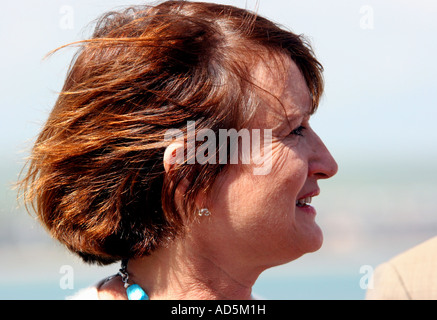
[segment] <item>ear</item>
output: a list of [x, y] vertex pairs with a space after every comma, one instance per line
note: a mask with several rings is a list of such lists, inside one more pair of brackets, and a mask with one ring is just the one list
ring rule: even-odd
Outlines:
[[[179, 165], [184, 163], [184, 142], [180, 141], [175, 141], [170, 144], [166, 149], [164, 153], [163, 160], [164, 169], [167, 174], [176, 166], [174, 165]], [[184, 178], [179, 184], [176, 190], [176, 195], [179, 197], [183, 195], [188, 187], [189, 183], [188, 179]]]
[[175, 141], [168, 146], [164, 152], [163, 163], [166, 173], [169, 173], [172, 168], [173, 168], [175, 164], [183, 164], [184, 162], [184, 143], [182, 142]]
[[[184, 148], [185, 146], [183, 141], [174, 141], [165, 149], [163, 159], [163, 164], [166, 174], [169, 174], [176, 165], [180, 165], [185, 163], [184, 154]], [[180, 182], [176, 189], [175, 198], [176, 196], [176, 203], [181, 206], [182, 200], [187, 189], [189, 185], [189, 181], [185, 176]], [[205, 207], [207, 202], [206, 199], [206, 195], [202, 192], [200, 192], [197, 197], [195, 201], [196, 207], [200, 209]]]

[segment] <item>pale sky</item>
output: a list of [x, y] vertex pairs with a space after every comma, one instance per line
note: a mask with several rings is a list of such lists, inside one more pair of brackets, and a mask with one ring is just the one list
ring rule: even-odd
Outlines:
[[[313, 126], [336, 157], [342, 161], [364, 160], [427, 159], [437, 159], [437, 132], [435, 123], [437, 118], [437, 83], [435, 78], [437, 71], [435, 60], [437, 56], [437, 5], [435, 1], [417, 0], [411, 1], [387, 0], [369, 1], [333, 0], [327, 1], [259, 0], [259, 13], [297, 33], [303, 33], [311, 40], [317, 56], [325, 68], [326, 92], [319, 109], [312, 122]], [[47, 116], [56, 98], [55, 92], [61, 88], [69, 61], [74, 51], [70, 49], [61, 52], [46, 60], [41, 60], [47, 52], [63, 44], [86, 37], [90, 34], [90, 29], [84, 29], [87, 24], [104, 12], [121, 5], [151, 3], [146, 1], [86, 0], [23, 0], [3, 3], [0, 13], [0, 41], [2, 48], [0, 55], [1, 98], [0, 105], [2, 112], [0, 131], [2, 138], [2, 156], [15, 155], [26, 146], [25, 141], [34, 137]], [[214, 1], [256, 10], [256, 1]]]

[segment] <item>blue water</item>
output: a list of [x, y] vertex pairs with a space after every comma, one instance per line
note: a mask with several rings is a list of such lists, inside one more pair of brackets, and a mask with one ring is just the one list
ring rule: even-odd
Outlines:
[[328, 275], [310, 275], [281, 278], [262, 278], [258, 280], [253, 289], [254, 293], [258, 294], [262, 298], [268, 299], [287, 300], [362, 300], [365, 296], [365, 290], [361, 289], [359, 285], [360, 275], [353, 274], [337, 275]]
[[[313, 299], [318, 300], [360, 300], [364, 298], [365, 291], [359, 287], [359, 279], [358, 275], [308, 275], [306, 276], [301, 276], [282, 278], [260, 278], [253, 288], [254, 293], [262, 299], [276, 300], [309, 300]], [[51, 281], [44, 281], [29, 283], [14, 283], [0, 284], [0, 300], [14, 300], [18, 299], [31, 300], [62, 300], [78, 291], [78, 290], [91, 284], [91, 282], [82, 282], [76, 281], [74, 290], [68, 289], [61, 289], [57, 280]]]

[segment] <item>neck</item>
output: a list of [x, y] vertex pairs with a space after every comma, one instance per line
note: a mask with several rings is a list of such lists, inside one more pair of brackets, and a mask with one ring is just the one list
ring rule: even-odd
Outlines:
[[248, 270], [232, 263], [233, 259], [222, 255], [203, 254], [200, 246], [191, 245], [181, 241], [175, 241], [171, 246], [157, 251], [150, 256], [129, 260], [127, 269], [132, 283], [136, 283], [144, 289], [151, 299], [173, 299], [177, 300], [190, 299], [230, 299], [246, 300], [251, 299], [252, 287], [262, 270]]

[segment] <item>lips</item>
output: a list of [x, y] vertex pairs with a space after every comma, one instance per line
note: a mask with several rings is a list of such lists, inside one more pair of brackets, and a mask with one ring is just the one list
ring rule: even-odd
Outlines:
[[312, 201], [312, 198], [320, 194], [320, 190], [317, 189], [302, 196], [298, 198], [298, 199], [296, 202], [296, 206], [301, 207], [305, 207], [309, 205]]

